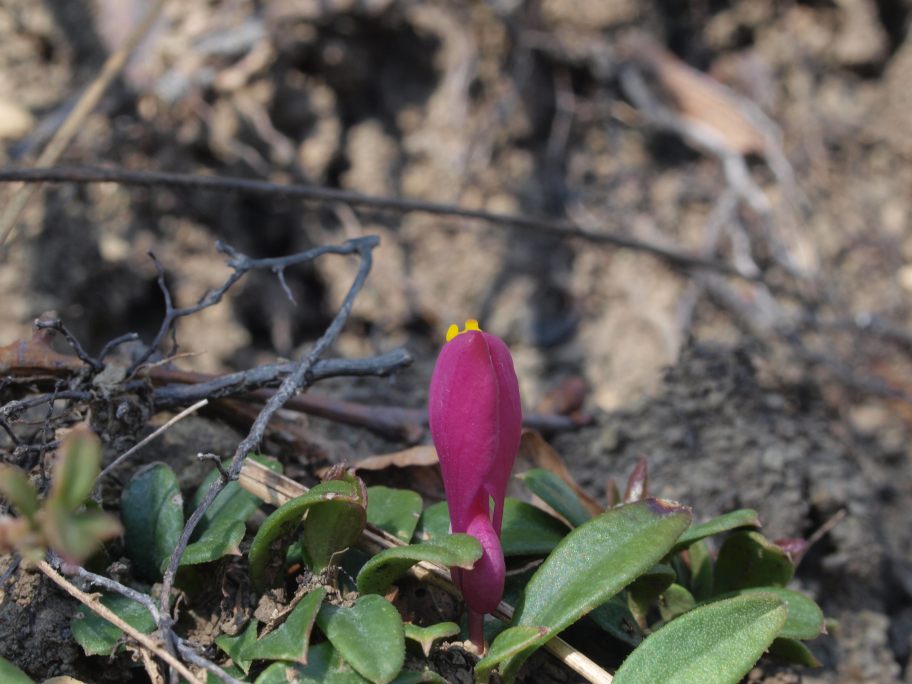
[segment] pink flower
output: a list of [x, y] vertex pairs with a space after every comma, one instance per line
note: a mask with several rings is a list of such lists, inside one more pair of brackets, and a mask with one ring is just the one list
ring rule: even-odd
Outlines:
[[481, 544], [484, 553], [472, 570], [452, 569], [453, 580], [461, 590], [469, 610], [470, 639], [483, 650], [483, 614], [494, 610], [502, 597], [505, 577], [505, 565], [500, 539], [505, 493], [520, 441], [522, 415], [518, 384], [509, 350], [501, 339], [478, 328], [477, 321], [468, 320], [464, 332], [453, 324], [437, 360], [431, 381], [428, 408], [431, 433], [439, 458], [449, 509], [452, 533], [471, 533]]

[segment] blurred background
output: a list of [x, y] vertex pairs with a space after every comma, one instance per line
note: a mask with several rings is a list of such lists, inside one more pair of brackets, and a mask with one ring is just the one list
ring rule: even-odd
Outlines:
[[[213, 244], [220, 239], [251, 256], [278, 256], [364, 234], [381, 235], [373, 270], [335, 352], [360, 357], [405, 345], [417, 362], [392, 381], [328, 383], [337, 397], [421, 409], [437, 348], [449, 324], [473, 318], [511, 344], [527, 408], [587, 415], [586, 428], [551, 436], [554, 445], [589, 492], [604, 499], [607, 480], [624, 478], [641, 455], [649, 459], [654, 493], [692, 503], [701, 517], [742, 504], [759, 508], [771, 537], [808, 536], [842, 510], [848, 516], [810, 553], [797, 576], [841, 627], [813, 648], [826, 665], [804, 681], [912, 682], [908, 665], [912, 632], [912, 473], [908, 447], [912, 414], [912, 229], [912, 47], [909, 0], [490, 0], [486, 2], [379, 0], [167, 1], [128, 64], [81, 126], [58, 163], [318, 184], [379, 196], [406, 197], [572, 223], [593, 238], [437, 215], [356, 210], [344, 204], [169, 188], [50, 184], [30, 201], [9, 238], [0, 271], [0, 345], [30, 336], [35, 317], [53, 309], [92, 353], [124, 331], [152, 339], [165, 312], [150, 251], [160, 259], [178, 304], [192, 303], [229, 273]], [[32, 166], [82, 94], [153, 3], [139, 0], [0, 0], [0, 166]], [[293, 303], [275, 278], [256, 273], [231, 290], [225, 303], [180, 322], [181, 368], [216, 373], [297, 355], [320, 335], [349, 287], [357, 261], [328, 257], [285, 273]], [[339, 460], [398, 447], [373, 436], [314, 424], [314, 431], [345, 442]], [[598, 239], [608, 233], [715, 263], [701, 269]], [[769, 681], [798, 681], [794, 673], [760, 672]], [[0, 204], [7, 206], [18, 187], [0, 186]]]

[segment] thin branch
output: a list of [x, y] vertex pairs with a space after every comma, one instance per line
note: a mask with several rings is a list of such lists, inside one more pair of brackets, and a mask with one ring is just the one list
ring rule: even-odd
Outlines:
[[[345, 243], [356, 250], [361, 259], [358, 271], [338, 312], [329, 326], [310, 351], [298, 362], [293, 371], [284, 380], [278, 390], [268, 401], [257, 417], [247, 436], [238, 446], [232, 458], [226, 477], [221, 476], [212, 483], [200, 504], [187, 521], [178, 543], [171, 556], [162, 580], [159, 625], [164, 635], [170, 633], [171, 618], [168, 613], [168, 603], [180, 560], [198, 523], [214, 500], [229, 482], [237, 479], [248, 454], [256, 450], [263, 438], [270, 419], [298, 391], [313, 382], [312, 370], [320, 357], [335, 340], [348, 320], [356, 297], [362, 288], [372, 265], [372, 251], [380, 242], [374, 235]], [[323, 249], [320, 253], [331, 251]]]
[[175, 308], [171, 293], [165, 281], [165, 272], [160, 262], [150, 253], [158, 273], [158, 283], [163, 295], [166, 309], [165, 315], [158, 332], [146, 351], [137, 358], [127, 370], [127, 376], [132, 376], [159, 348], [169, 334], [173, 334], [176, 321], [219, 303], [227, 291], [247, 273], [252, 270], [274, 270], [311, 261], [325, 254], [352, 254], [360, 252], [367, 243], [374, 242], [378, 239], [372, 236], [348, 241], [340, 245], [326, 245], [284, 257], [255, 259], [240, 253], [233, 248], [219, 241], [216, 246], [219, 251], [229, 256], [228, 266], [232, 268], [232, 272], [219, 287], [206, 293], [195, 305]]
[[108, 474], [115, 468], [130, 457], [182, 419], [194, 413], [208, 404], [208, 399], [202, 399], [174, 416], [164, 424], [148, 435], [135, 445], [119, 456], [107, 466], [103, 469], [96, 479], [96, 483]]
[[746, 280], [756, 280], [755, 276], [744, 275], [728, 264], [632, 237], [617, 231], [589, 231], [570, 221], [552, 220], [463, 208], [455, 205], [412, 199], [375, 196], [320, 186], [299, 184], [278, 184], [261, 180], [226, 177], [214, 177], [162, 172], [136, 171], [114, 168], [70, 167], [0, 169], [0, 181], [90, 183], [110, 182], [143, 187], [167, 187], [198, 191], [232, 192], [285, 197], [324, 203], [339, 203], [375, 210], [408, 213], [415, 212], [477, 220], [496, 225], [517, 227], [567, 238], [580, 238], [591, 242], [647, 253], [678, 268], [707, 270]]
[[137, 630], [101, 603], [97, 596], [90, 595], [80, 590], [60, 574], [46, 561], [40, 561], [37, 567], [50, 579], [67, 593], [98, 615], [119, 628], [143, 647], [148, 649], [172, 667], [191, 684], [205, 684], [176, 658], [165, 650], [149, 636]]
[[34, 325], [37, 330], [54, 330], [62, 335], [79, 359], [93, 370], [98, 371], [103, 370], [103, 364], [97, 359], [89, 355], [82, 346], [79, 341], [63, 323], [59, 318], [49, 319], [41, 318], [35, 321]]
[[117, 593], [146, 607], [155, 621], [157, 622], [159, 615], [158, 608], [151, 596], [133, 589], [114, 580], [91, 572], [80, 566], [67, 564], [63, 569], [64, 573], [81, 579], [92, 585], [99, 586], [113, 593]]
[[[39, 156], [36, 165], [40, 167], [45, 167], [56, 163], [69, 144], [82, 127], [83, 122], [97, 104], [109, 86], [120, 73], [131, 55], [142, 41], [154, 24], [166, 0], [155, 0], [144, 17], [131, 32], [122, 45], [108, 57], [100, 72], [79, 98], [72, 110]], [[9, 200], [0, 215], [0, 258], [5, 252], [5, 246], [16, 225], [18, 219], [33, 193], [37, 188], [33, 186], [22, 186]]]
[[[204, 398], [214, 399], [240, 396], [260, 389], [278, 385], [295, 367], [296, 363], [287, 363], [268, 364], [244, 371], [218, 376], [164, 370], [159, 373], [151, 373], [153, 380], [172, 379], [176, 381], [156, 388], [153, 393], [154, 404], [160, 408], [183, 405]], [[311, 377], [313, 381], [339, 376], [386, 376], [411, 364], [413, 358], [405, 349], [398, 349], [379, 356], [362, 359], [333, 359], [317, 361], [311, 370]]]
[[176, 645], [178, 651], [184, 659], [199, 667], [204, 669], [211, 673], [216, 677], [227, 684], [244, 684], [244, 682], [233, 677], [216, 664], [199, 655], [192, 646], [182, 639], [176, 636]]

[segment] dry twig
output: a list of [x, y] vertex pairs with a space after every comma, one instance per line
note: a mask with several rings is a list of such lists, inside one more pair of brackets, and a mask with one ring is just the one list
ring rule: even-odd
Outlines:
[[[308, 353], [300, 360], [275, 393], [265, 404], [247, 435], [238, 446], [225, 473], [215, 480], [209, 488], [200, 504], [188, 519], [163, 575], [161, 591], [159, 625], [163, 635], [173, 639], [171, 628], [173, 621], [168, 613], [170, 595], [181, 558], [197, 525], [214, 500], [229, 482], [238, 479], [248, 453], [254, 452], [263, 439], [268, 423], [275, 413], [294, 395], [312, 382], [311, 369], [338, 336], [349, 317], [356, 297], [363, 286], [372, 265], [372, 251], [380, 242], [374, 235], [350, 241], [337, 248], [311, 252], [313, 258], [328, 251], [345, 254], [357, 254], [361, 260], [358, 271], [340, 308], [330, 325]], [[277, 268], [286, 262], [276, 262]], [[176, 678], [172, 669], [172, 681]], [[177, 644], [167, 644], [173, 648]]]
[[754, 279], [725, 263], [634, 238], [618, 231], [589, 231], [570, 221], [555, 221], [519, 215], [496, 213], [464, 208], [449, 204], [411, 199], [372, 196], [350, 191], [311, 185], [292, 184], [284, 185], [261, 180], [221, 177], [213, 177], [161, 172], [134, 171], [114, 168], [58, 167], [59, 168], [0, 169], [0, 181], [92, 183], [112, 182], [127, 185], [151, 187], [167, 187], [199, 191], [233, 192], [287, 197], [325, 203], [340, 203], [367, 209], [405, 213], [417, 212], [476, 220], [498, 225], [518, 227], [568, 238], [579, 238], [595, 243], [644, 252], [682, 269], [701, 269], [749, 280]]
[[181, 662], [150, 637], [134, 628], [102, 604], [96, 596], [90, 595], [80, 590], [62, 576], [46, 561], [40, 561], [38, 567], [44, 574], [67, 593], [88, 608], [123, 631], [131, 638], [167, 663], [183, 676], [190, 684], [203, 684], [202, 680], [195, 675]]

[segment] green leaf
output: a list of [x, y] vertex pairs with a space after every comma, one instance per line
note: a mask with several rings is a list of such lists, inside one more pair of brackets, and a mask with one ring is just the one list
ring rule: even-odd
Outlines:
[[411, 540], [421, 515], [423, 503], [420, 495], [414, 491], [403, 489], [395, 489], [382, 486], [374, 486], [367, 489], [368, 494], [367, 521], [371, 524], [395, 536], [406, 544]]
[[[247, 528], [243, 521], [233, 521], [229, 519], [222, 519], [209, 526], [199, 540], [188, 545], [180, 561], [180, 566], [196, 565], [215, 561], [227, 555], [240, 555], [239, 545], [243, 538]], [[165, 558], [162, 569], [166, 568], [169, 559]]]
[[308, 650], [312, 628], [326, 593], [325, 588], [321, 587], [312, 591], [299, 601], [282, 625], [272, 632], [253, 642], [246, 641], [239, 654], [240, 658], [245, 661], [262, 660], [276, 660], [298, 662], [306, 665], [308, 658]]
[[740, 509], [722, 515], [700, 524], [693, 525], [679, 538], [674, 550], [680, 550], [704, 538], [743, 527], [762, 527], [757, 512], [751, 509]]
[[317, 618], [321, 630], [346, 661], [360, 674], [376, 684], [387, 684], [397, 676], [402, 668], [405, 656], [404, 631], [402, 621], [396, 608], [382, 597], [375, 595], [367, 595], [359, 598], [351, 608], [324, 605]]
[[631, 584], [628, 590], [629, 596], [629, 605], [632, 613], [641, 627], [646, 627], [646, 617], [649, 609], [663, 591], [667, 589], [676, 580], [676, 573], [669, 565], [657, 564], [641, 575]]
[[[222, 668], [227, 674], [243, 682], [250, 681], [244, 677], [247, 674], [234, 664], [222, 665]], [[222, 680], [211, 672], [207, 671], [206, 674], [206, 684], [221, 684]]]
[[638, 645], [644, 638], [641, 630], [629, 608], [626, 598], [626, 593], [622, 593], [599, 605], [587, 615], [597, 626], [619, 640], [632, 646]]
[[534, 468], [518, 476], [530, 491], [546, 503], [575, 527], [587, 522], [592, 516], [581, 501], [579, 497], [569, 485], [551, 471], [539, 468]]
[[8, 660], [0, 656], [0, 680], [6, 684], [34, 684], [34, 681], [29, 677], [20, 669]]
[[690, 592], [684, 587], [678, 584], [672, 584], [660, 596], [658, 605], [661, 617], [666, 623], [693, 609], [696, 605], [696, 601]]
[[806, 667], [815, 668], [822, 666], [820, 662], [805, 644], [795, 639], [779, 637], [775, 639], [769, 649], [769, 655], [781, 661]]
[[266, 575], [270, 559], [280, 558], [284, 560], [284, 549], [273, 549], [273, 544], [293, 531], [302, 521], [307, 512], [315, 505], [323, 502], [343, 499], [352, 503], [358, 503], [360, 499], [358, 488], [353, 483], [340, 480], [331, 480], [317, 485], [305, 494], [285, 503], [266, 518], [260, 527], [251, 544], [249, 555], [250, 574], [254, 587], [261, 593], [274, 578]]
[[[613, 508], [573, 530], [545, 560], [529, 581], [513, 618], [513, 625], [543, 626], [559, 632], [613, 596], [667, 554], [691, 520], [690, 510], [683, 506], [656, 499], [646, 500]], [[508, 678], [513, 676], [531, 651], [527, 650], [507, 661], [502, 669]]]
[[406, 546], [388, 548], [373, 556], [362, 568], [357, 577], [357, 586], [360, 594], [382, 594], [397, 579], [419, 561], [428, 561], [447, 567], [455, 566], [467, 569], [471, 569], [482, 554], [481, 545], [475, 537], [465, 534], [454, 534], [436, 538], [434, 541]]
[[7, 499], [20, 516], [32, 520], [39, 507], [37, 493], [28, 476], [23, 470], [15, 466], [0, 463], [0, 495]]
[[278, 662], [271, 665], [262, 672], [256, 680], [255, 684], [288, 684], [292, 682], [296, 684], [362, 684], [367, 681], [356, 672], [342, 658], [328, 641], [312, 646], [308, 654], [308, 663], [304, 665]]
[[[570, 531], [562, 522], [530, 504], [510, 498], [505, 499], [501, 539], [505, 557], [540, 555], [547, 555]], [[450, 523], [446, 502], [441, 502], [426, 508], [422, 515], [416, 535], [416, 539], [429, 540], [448, 534]]]
[[354, 501], [344, 498], [320, 503], [310, 508], [304, 523], [301, 542], [309, 566], [314, 573], [322, 572], [333, 560], [334, 554], [351, 546], [360, 536], [366, 523], [367, 497], [363, 482], [351, 472], [342, 472], [336, 481], [345, 482], [353, 486], [358, 494]]
[[244, 674], [248, 674], [253, 660], [243, 658], [241, 654], [245, 649], [256, 641], [258, 623], [256, 619], [252, 619], [248, 624], [245, 630], [239, 635], [235, 636], [231, 636], [224, 634], [217, 636], [214, 641], [217, 646], [223, 650], [240, 669]]
[[692, 544], [688, 549], [691, 573], [691, 590], [696, 600], [705, 600], [713, 594], [714, 584], [714, 561], [705, 540], [701, 540]]
[[652, 634], [628, 656], [615, 675], [614, 684], [703, 684], [707, 682], [736, 684], [753, 666], [772, 642], [786, 620], [787, 608], [777, 597], [757, 594], [729, 599], [699, 607], [674, 620]]
[[475, 680], [481, 682], [487, 682], [490, 674], [494, 667], [528, 649], [535, 648], [548, 640], [551, 630], [546, 627], [526, 626], [513, 626], [502, 631], [494, 640], [483, 658], [475, 666]]
[[425, 656], [428, 657], [435, 641], [460, 634], [460, 627], [456, 623], [450, 622], [444, 622], [426, 627], [422, 627], [411, 623], [404, 623], [404, 632], [405, 638], [416, 642], [420, 644]]
[[[83, 648], [87, 655], [110, 655], [123, 635], [122, 630], [96, 614], [86, 607], [80, 607], [78, 613], [70, 622], [71, 631], [74, 638]], [[151, 633], [156, 627], [154, 620], [146, 607], [119, 594], [107, 594], [102, 596], [101, 603], [130, 625], [143, 633]]]
[[822, 610], [811, 598], [800, 592], [782, 587], [757, 587], [738, 591], [718, 598], [727, 598], [734, 595], [750, 595], [759, 594], [776, 596], [787, 606], [788, 616], [784, 626], [778, 636], [785, 638], [802, 639], [814, 639], [824, 631], [824, 616]]
[[49, 506], [45, 511], [44, 530], [51, 547], [64, 558], [72, 562], [80, 563], [98, 549], [103, 541], [120, 536], [124, 532], [120, 522], [113, 516], [106, 513], [90, 511], [77, 513], [67, 512], [58, 506]]
[[101, 443], [97, 436], [85, 427], [74, 428], [65, 438], [58, 451], [53, 476], [53, 481], [48, 500], [49, 504], [60, 507], [66, 511], [75, 511], [91, 493], [100, 470], [101, 454]]
[[183, 502], [176, 476], [169, 466], [162, 463], [155, 463], [137, 471], [123, 491], [121, 501], [121, 515], [125, 529], [125, 545], [127, 554], [140, 574], [151, 581], [156, 581], [162, 577], [161, 567], [170, 557], [177, 545], [184, 525]]
[[720, 549], [715, 565], [714, 593], [719, 595], [745, 588], [771, 586], [786, 586], [794, 574], [794, 567], [784, 551], [757, 532], [745, 531], [736, 533], [727, 538]]
[[[262, 503], [257, 497], [246, 491], [236, 482], [229, 482], [217, 496], [200, 520], [191, 538], [192, 542], [200, 539], [212, 524], [224, 520], [245, 522]], [[187, 518], [200, 505], [212, 483], [219, 477], [219, 471], [214, 468], [201, 482], [185, 511]], [[247, 458], [267, 467], [274, 472], [282, 473], [282, 464], [275, 459], [257, 454], [249, 454]], [[230, 462], [226, 460], [222, 467], [227, 467]]]

